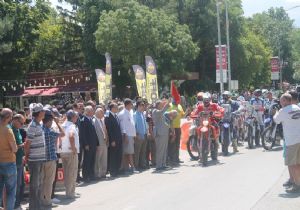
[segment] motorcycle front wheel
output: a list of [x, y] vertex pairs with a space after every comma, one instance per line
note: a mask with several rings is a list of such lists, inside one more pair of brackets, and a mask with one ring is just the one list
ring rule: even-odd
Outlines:
[[251, 125], [248, 125], [247, 138], [248, 145], [249, 149], [252, 149], [253, 147], [253, 139], [254, 141], [253, 136], [253, 129]]
[[230, 136], [229, 136], [230, 134], [229, 129], [225, 128], [222, 128], [225, 130], [223, 130], [223, 134], [222, 149], [223, 155], [226, 156], [229, 154], [228, 147], [229, 149], [230, 140]]
[[274, 139], [272, 138], [273, 126], [270, 126], [268, 127], [263, 131], [262, 136], [262, 142], [263, 148], [267, 150], [271, 150], [273, 147], [275, 143]]
[[193, 135], [191, 136], [190, 136], [188, 141], [187, 144], [187, 150], [192, 160], [199, 160], [200, 156], [200, 150], [198, 137], [197, 135]]
[[209, 149], [209, 139], [205, 138], [203, 134], [202, 142], [201, 140], [202, 144], [201, 159], [202, 166], [207, 166], [208, 159]]

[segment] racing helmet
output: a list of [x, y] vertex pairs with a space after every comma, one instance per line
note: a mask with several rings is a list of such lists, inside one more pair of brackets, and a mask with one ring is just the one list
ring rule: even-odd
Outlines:
[[228, 100], [231, 96], [231, 92], [229, 91], [224, 91], [222, 95], [224, 100]]
[[211, 101], [211, 94], [207, 92], [203, 94], [203, 98], [204, 106], [209, 106]]
[[253, 93], [255, 97], [259, 97], [263, 94], [262, 93], [261, 89], [256, 89]]
[[203, 101], [203, 94], [205, 93], [201, 92], [198, 92], [197, 95], [197, 100], [199, 101]]

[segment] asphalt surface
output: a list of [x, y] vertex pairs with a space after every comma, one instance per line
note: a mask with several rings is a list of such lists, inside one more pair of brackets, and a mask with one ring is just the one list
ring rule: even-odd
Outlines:
[[103, 181], [95, 182], [77, 187], [76, 192], [82, 196], [74, 200], [68, 200], [64, 199], [64, 192], [58, 192], [57, 196], [62, 202], [56, 209], [81, 209], [96, 210], [100, 209], [107, 210], [163, 210], [202, 209], [215, 210], [271, 209], [300, 209], [300, 195], [287, 195], [284, 191], [282, 184], [288, 177], [286, 170], [283, 164], [282, 151], [280, 150], [268, 152], [260, 148], [249, 150], [246, 148], [240, 148], [240, 152], [227, 157], [219, 156], [219, 162], [210, 162], [209, 167], [203, 167], [194, 161], [190, 161], [186, 151], [181, 151], [181, 159], [185, 161], [180, 167], [160, 173], [156, 173], [153, 169], [137, 174], [129, 176], [125, 176], [112, 180], [108, 179]]

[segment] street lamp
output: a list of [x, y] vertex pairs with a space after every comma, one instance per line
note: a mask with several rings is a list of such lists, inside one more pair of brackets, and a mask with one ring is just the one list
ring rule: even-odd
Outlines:
[[220, 71], [220, 90], [221, 94], [223, 93], [224, 89], [223, 75], [222, 62], [222, 53], [221, 38], [220, 21], [220, 13], [219, 8], [220, 2], [218, 1], [216, 2], [217, 12], [217, 20], [218, 36], [218, 41], [219, 55], [219, 59], [218, 59]]
[[229, 25], [228, 8], [228, 4], [227, 0], [225, 0], [226, 19], [226, 32], [227, 48], [228, 64], [228, 88], [230, 92], [232, 90], [231, 83], [231, 59], [230, 44], [229, 35], [230, 37], [229, 32]]

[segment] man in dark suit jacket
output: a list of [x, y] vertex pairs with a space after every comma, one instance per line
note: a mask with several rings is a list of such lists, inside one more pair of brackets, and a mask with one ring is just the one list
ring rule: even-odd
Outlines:
[[83, 118], [81, 119], [80, 128], [81, 143], [83, 148], [84, 154], [83, 160], [82, 171], [83, 178], [85, 182], [89, 182], [92, 179], [94, 179], [94, 168], [96, 153], [97, 146], [99, 146], [99, 143], [95, 128], [92, 121], [94, 113], [94, 109], [90, 106], [86, 106], [85, 109], [85, 113]]
[[108, 116], [105, 119], [105, 123], [107, 130], [109, 141], [108, 157], [109, 159], [109, 169], [111, 176], [116, 176], [118, 175], [122, 160], [122, 135], [120, 125], [117, 117], [118, 107], [116, 103], [111, 103], [109, 106], [110, 111]]

